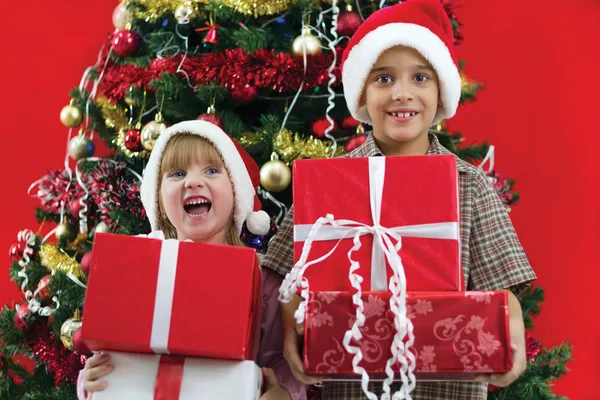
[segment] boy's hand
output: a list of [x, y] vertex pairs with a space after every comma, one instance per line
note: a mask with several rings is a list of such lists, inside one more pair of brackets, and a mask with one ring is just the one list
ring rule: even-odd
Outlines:
[[265, 380], [265, 391], [263, 395], [258, 400], [291, 400], [291, 397], [287, 389], [286, 389], [280, 385], [275, 374], [272, 369], [268, 368], [262, 368], [263, 376]]
[[513, 353], [513, 367], [508, 373], [502, 374], [484, 374], [476, 375], [475, 380], [482, 382], [486, 382], [499, 387], [507, 387], [519, 378], [521, 374], [525, 371], [527, 363], [526, 356], [525, 331], [520, 304], [517, 298], [512, 292], [508, 292], [508, 301], [509, 323], [511, 346]]
[[86, 392], [91, 393], [105, 390], [108, 384], [104, 381], [100, 382], [97, 380], [109, 374], [114, 371], [114, 366], [108, 363], [110, 359], [110, 355], [105, 353], [97, 353], [86, 361], [85, 367], [83, 371], [83, 387]]
[[294, 314], [301, 300], [297, 294], [294, 299], [288, 303], [281, 303], [281, 310], [284, 332], [284, 345], [283, 354], [290, 367], [292, 373], [297, 380], [305, 384], [314, 384], [322, 382], [322, 378], [308, 375], [304, 371], [303, 364], [299, 353], [298, 336], [304, 334], [304, 326], [301, 324], [297, 324], [295, 319]]

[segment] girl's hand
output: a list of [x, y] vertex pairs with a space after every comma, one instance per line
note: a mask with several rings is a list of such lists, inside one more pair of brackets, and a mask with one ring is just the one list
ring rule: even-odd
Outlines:
[[109, 374], [114, 371], [114, 366], [108, 363], [110, 359], [110, 355], [105, 353], [98, 353], [87, 360], [83, 373], [84, 380], [83, 381], [83, 387], [86, 392], [91, 393], [104, 390], [107, 388], [107, 382], [100, 382], [96, 380]]
[[265, 387], [266, 389], [264, 393], [258, 400], [291, 400], [288, 390], [281, 386], [278, 381], [276, 376], [272, 369], [268, 368], [262, 368], [263, 376], [265, 380]]

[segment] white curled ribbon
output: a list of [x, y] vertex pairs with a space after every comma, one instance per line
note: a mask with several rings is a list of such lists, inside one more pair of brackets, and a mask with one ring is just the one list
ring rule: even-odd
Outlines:
[[[492, 172], [494, 170], [495, 158], [495, 147], [494, 145], [490, 145], [488, 151], [486, 155], [482, 161], [478, 166], [478, 168], [488, 174]], [[489, 163], [487, 169], [484, 167], [486, 163]]]
[[26, 229], [19, 232], [17, 236], [18, 242], [25, 242], [25, 247], [23, 250], [23, 254], [21, 258], [18, 262], [19, 266], [23, 268], [17, 272], [17, 276], [24, 279], [21, 284], [21, 289], [23, 293], [29, 282], [29, 279], [25, 271], [30, 262], [34, 251], [33, 248], [35, 244], [35, 235], [30, 229]]
[[326, 119], [329, 123], [323, 135], [333, 143], [331, 157], [335, 156], [337, 149], [337, 140], [331, 135], [331, 131], [334, 129], [335, 123], [330, 114], [335, 107], [335, 100], [336, 94], [333, 89], [333, 85], [336, 80], [336, 76], [333, 72], [337, 63], [337, 56], [336, 47], [343, 38], [339, 38], [337, 32], [337, 27], [340, 10], [337, 4], [337, 0], [333, 0], [331, 8], [320, 13], [315, 26], [324, 25], [324, 15], [329, 12], [332, 13], [330, 33], [333, 39], [329, 39], [326, 35], [322, 34], [319, 30], [316, 30], [319, 38], [326, 41], [328, 47], [332, 54], [332, 62], [328, 69], [328, 73], [329, 79], [327, 84], [328, 98], [328, 106], [326, 109], [325, 115]]
[[[279, 301], [290, 302], [300, 286], [302, 300], [295, 314], [298, 323], [304, 322], [305, 313], [309, 290], [309, 283], [304, 274], [307, 268], [328, 258], [333, 254], [343, 239], [353, 238], [354, 247], [347, 253], [350, 263], [349, 280], [355, 292], [352, 298], [356, 309], [356, 320], [351, 329], [347, 331], [344, 337], [344, 346], [349, 353], [354, 354], [353, 363], [353, 371], [361, 376], [362, 387], [369, 400], [376, 399], [375, 395], [367, 390], [369, 380], [368, 373], [358, 365], [363, 357], [360, 348], [350, 345], [350, 339], [360, 340], [360, 329], [364, 324], [364, 308], [361, 298], [361, 284], [364, 278], [356, 272], [360, 267], [359, 262], [352, 259], [352, 253], [360, 249], [361, 245], [360, 237], [368, 234], [374, 236], [371, 260], [371, 291], [391, 291], [390, 309], [393, 313], [396, 332], [391, 348], [392, 356], [386, 363], [386, 378], [383, 383], [384, 399], [390, 399], [390, 386], [395, 377], [392, 368], [396, 362], [400, 364], [400, 378], [403, 384], [399, 392], [393, 394], [392, 398], [411, 399], [410, 393], [415, 387], [414, 371], [416, 358], [410, 348], [414, 342], [413, 325], [407, 316], [406, 299], [406, 279], [401, 257], [398, 253], [402, 245], [402, 237], [414, 237], [459, 240], [459, 228], [457, 222], [449, 222], [404, 226], [389, 228], [381, 226], [381, 210], [385, 173], [385, 157], [370, 157], [369, 164], [370, 203], [373, 225], [370, 226], [353, 220], [336, 220], [331, 214], [320, 218], [313, 225], [295, 225], [294, 237], [296, 242], [304, 242], [300, 258], [285, 278], [280, 288]], [[308, 261], [309, 254], [314, 241], [327, 241], [336, 239], [338, 241], [328, 253], [317, 259]], [[386, 259], [394, 273], [388, 283], [386, 272]]]

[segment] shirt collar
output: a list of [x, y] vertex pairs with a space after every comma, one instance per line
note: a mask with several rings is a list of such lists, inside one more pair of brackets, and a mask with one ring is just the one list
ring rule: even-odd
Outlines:
[[[371, 131], [368, 136], [365, 142], [361, 147], [357, 149], [356, 157], [369, 157], [384, 156], [377, 144]], [[441, 145], [436, 135], [430, 132], [428, 135], [430, 145], [426, 153], [428, 155], [454, 154]], [[457, 157], [457, 168], [459, 172], [468, 172], [468, 167], [466, 163]]]

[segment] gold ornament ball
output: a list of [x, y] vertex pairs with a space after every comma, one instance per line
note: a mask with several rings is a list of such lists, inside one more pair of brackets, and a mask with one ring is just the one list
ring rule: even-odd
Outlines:
[[66, 320], [61, 327], [60, 334], [61, 341], [66, 348], [74, 352], [73, 336], [77, 330], [82, 326], [82, 322], [76, 312], [76, 316], [73, 317]]
[[317, 55], [321, 53], [322, 49], [322, 44], [318, 37], [314, 36], [310, 31], [309, 28], [305, 28], [302, 33], [302, 34], [295, 38], [292, 43], [292, 53], [297, 57], [303, 57], [304, 51], [308, 55]]
[[262, 186], [269, 191], [277, 192], [285, 190], [290, 185], [292, 176], [291, 171], [287, 164], [279, 160], [271, 160], [264, 164], [260, 170], [260, 181]]
[[164, 122], [155, 120], [150, 122], [144, 126], [141, 132], [141, 140], [143, 147], [150, 152], [153, 148], [156, 141], [165, 129], [167, 129], [167, 126]]
[[67, 222], [63, 222], [57, 226], [55, 233], [57, 240], [61, 240], [62, 237], [68, 241], [72, 241], [77, 237], [77, 233], [78, 231], [76, 226], [68, 223]]
[[101, 222], [97, 224], [95, 228], [95, 233], [110, 233], [111, 231], [110, 227], [105, 223], [103, 222]]
[[116, 29], [126, 29], [127, 25], [131, 18], [130, 12], [127, 8], [126, 4], [122, 3], [117, 6], [113, 12], [112, 17], [112, 22]]
[[83, 119], [83, 115], [81, 111], [74, 105], [71, 104], [64, 107], [61, 111], [60, 115], [60, 119], [63, 124], [64, 125], [69, 128], [75, 128], [82, 124]]

